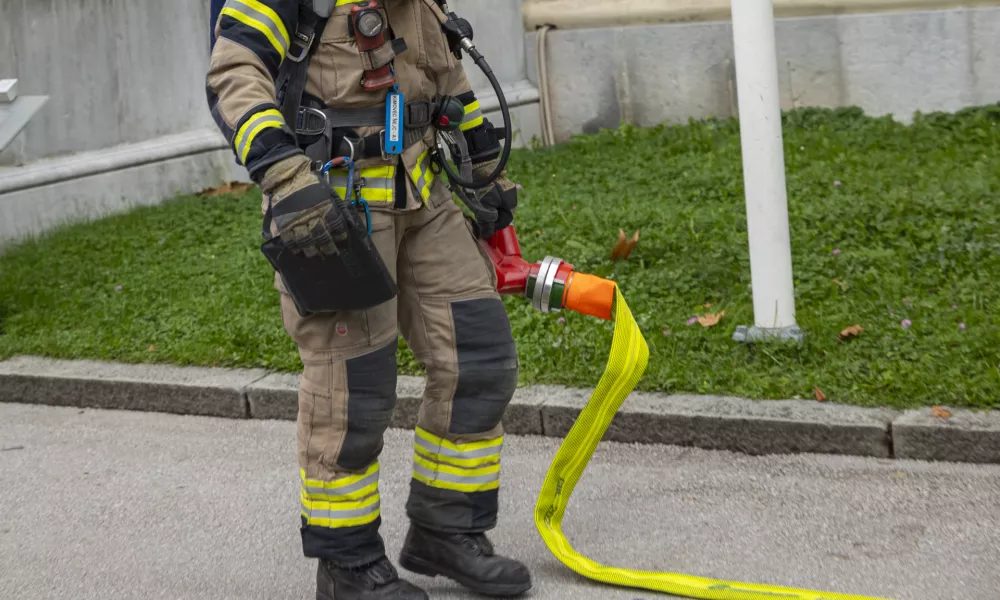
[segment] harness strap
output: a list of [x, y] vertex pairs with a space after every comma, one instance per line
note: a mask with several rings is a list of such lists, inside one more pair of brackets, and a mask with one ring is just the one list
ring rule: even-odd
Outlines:
[[297, 122], [303, 94], [306, 86], [309, 59], [316, 48], [315, 40], [321, 37], [328, 19], [322, 18], [312, 10], [310, 6], [299, 3], [298, 27], [292, 39], [285, 60], [279, 68], [276, 84], [278, 105], [286, 123], [293, 127]]

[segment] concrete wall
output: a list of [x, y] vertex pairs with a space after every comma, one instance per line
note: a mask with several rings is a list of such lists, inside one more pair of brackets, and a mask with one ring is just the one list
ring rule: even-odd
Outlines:
[[[906, 122], [915, 111], [952, 111], [970, 105], [1000, 102], [1000, 8], [977, 8], [921, 12], [864, 14], [778, 19], [776, 26], [783, 107], [858, 105], [871, 115], [891, 114]], [[616, 126], [623, 121], [646, 126], [695, 118], [735, 116], [737, 107], [731, 23], [725, 21], [702, 23], [678, 23], [593, 29], [552, 30], [548, 35], [548, 65], [556, 138], [561, 141], [578, 132]], [[526, 35], [526, 49], [534, 53], [536, 33]], [[530, 80], [537, 81], [533, 60], [528, 60]]]
[[0, 73], [20, 79], [22, 95], [38, 94], [51, 96], [47, 104], [10, 149], [7, 159], [19, 164], [45, 158], [148, 140], [163, 135], [212, 126], [204, 95], [204, 76], [208, 62], [208, 2], [204, 0], [0, 0], [0, 21], [5, 29], [0, 35]]
[[[19, 78], [21, 95], [49, 95], [49, 102], [0, 158], [0, 245], [69, 221], [92, 218], [247, 177], [244, 168], [237, 166], [208, 113], [203, 80], [209, 60], [209, 0], [0, 0], [0, 78]], [[504, 88], [509, 90], [517, 129], [530, 130], [523, 140], [537, 130], [537, 93], [527, 80], [519, 0], [452, 0], [451, 8], [470, 19], [476, 29], [476, 43], [488, 57]], [[486, 107], [497, 105], [485, 77], [467, 60], [466, 68]]]

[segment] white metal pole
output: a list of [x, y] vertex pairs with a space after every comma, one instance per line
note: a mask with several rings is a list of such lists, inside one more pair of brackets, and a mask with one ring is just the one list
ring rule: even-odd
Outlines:
[[751, 331], [751, 339], [769, 333], [792, 337], [800, 336], [796, 325], [783, 145], [772, 0], [732, 0], [732, 16], [749, 240], [755, 326]]

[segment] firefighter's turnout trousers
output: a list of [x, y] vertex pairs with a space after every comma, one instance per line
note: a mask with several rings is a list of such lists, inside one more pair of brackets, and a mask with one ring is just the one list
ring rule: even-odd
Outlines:
[[[285, 328], [297, 344], [304, 367], [300, 385], [297, 433], [303, 546], [306, 556], [328, 558], [343, 567], [364, 565], [384, 554], [380, 527], [379, 457], [396, 400], [397, 340], [400, 333], [427, 370], [427, 383], [415, 433], [411, 486], [406, 508], [409, 518], [423, 527], [446, 532], [483, 532], [495, 526], [503, 435], [501, 418], [513, 394], [518, 376], [517, 356], [507, 315], [495, 288], [495, 276], [465, 216], [430, 165], [429, 153], [434, 141], [433, 131], [408, 146], [401, 157], [374, 157], [358, 162], [362, 197], [371, 209], [372, 238], [400, 290], [396, 299], [366, 311], [301, 316], [276, 276]], [[229, 0], [221, 13], [208, 81], [208, 98], [215, 120], [229, 140], [238, 159], [258, 182], [269, 165], [302, 151], [276, 106], [274, 80], [296, 30], [297, 0]], [[463, 101], [466, 115], [461, 128], [468, 136], [487, 126], [459, 61], [454, 58], [437, 22], [419, 0], [385, 0], [382, 4], [394, 37], [406, 39], [407, 50], [395, 58], [394, 68], [407, 101], [449, 94]], [[385, 92], [373, 94], [361, 89], [362, 61], [348, 25], [351, 3], [338, 0], [309, 64], [306, 95], [327, 109], [384, 107]], [[330, 183], [344, 197], [346, 172], [330, 171]], [[378, 133], [383, 127], [367, 125], [353, 128], [360, 137]]]

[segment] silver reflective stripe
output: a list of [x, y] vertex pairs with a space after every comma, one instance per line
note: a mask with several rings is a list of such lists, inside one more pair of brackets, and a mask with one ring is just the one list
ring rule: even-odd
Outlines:
[[336, 510], [310, 509], [304, 505], [303, 509], [308, 515], [308, 519], [321, 519], [340, 520], [357, 518], [371, 515], [376, 513], [380, 507], [380, 499], [369, 506], [358, 509], [344, 510]]
[[497, 472], [486, 475], [474, 476], [463, 476], [442, 472], [434, 472], [419, 464], [414, 464], [414, 472], [423, 476], [431, 480], [435, 480], [459, 484], [482, 484], [491, 483], [499, 480], [499, 468]]
[[462, 459], [469, 459], [482, 458], [501, 454], [502, 443], [495, 446], [474, 450], [464, 451], [457, 451], [452, 449], [437, 445], [419, 436], [415, 436], [415, 443], [421, 447], [435, 454], [446, 457]]
[[423, 190], [426, 184], [426, 176], [428, 172], [429, 164], [431, 159], [429, 152], [418, 165], [420, 176], [415, 185], [416, 185], [418, 192], [423, 193]]
[[282, 58], [287, 54], [288, 48], [288, 43], [285, 36], [271, 17], [256, 10], [247, 5], [242, 3], [237, 0], [228, 0], [225, 7], [243, 14], [267, 27], [275, 39], [282, 48]]
[[379, 472], [377, 471], [358, 482], [341, 487], [331, 488], [326, 488], [310, 486], [303, 484], [303, 486], [309, 496], [318, 495], [331, 497], [342, 496], [357, 492], [377, 482], [379, 478]]
[[[393, 190], [394, 180], [386, 178], [364, 178], [364, 189], [376, 189]], [[331, 186], [335, 188], [346, 188], [348, 183], [348, 176], [334, 176], [330, 178]], [[355, 177], [354, 182], [359, 182], [359, 177]]]
[[275, 115], [262, 114], [254, 117], [246, 124], [241, 128], [245, 133], [240, 144], [236, 149], [237, 155], [241, 157], [246, 156], [246, 149], [251, 145], [254, 138], [253, 131], [260, 125], [264, 123], [276, 123], [280, 126], [284, 126], [284, 121], [281, 116]]
[[481, 108], [479, 108], [467, 114], [466, 114], [462, 122], [464, 124], [471, 122], [481, 117], [483, 117], [483, 113]]

